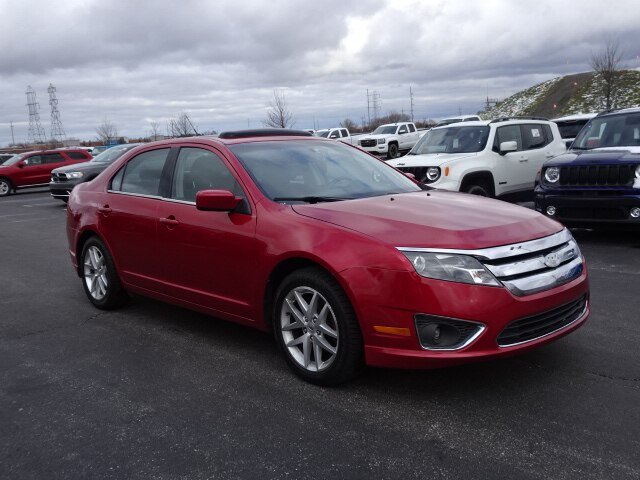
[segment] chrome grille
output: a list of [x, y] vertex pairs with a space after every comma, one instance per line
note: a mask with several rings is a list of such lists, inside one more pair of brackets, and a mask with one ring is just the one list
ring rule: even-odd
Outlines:
[[63, 182], [67, 180], [67, 175], [64, 173], [52, 173], [51, 176], [51, 181], [54, 182]]

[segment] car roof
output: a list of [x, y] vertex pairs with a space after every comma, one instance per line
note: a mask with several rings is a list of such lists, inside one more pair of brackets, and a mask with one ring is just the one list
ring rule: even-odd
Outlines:
[[315, 136], [305, 131], [278, 129], [261, 129], [257, 130], [244, 130], [224, 132], [219, 135], [207, 135], [188, 137], [183, 137], [161, 140], [154, 142], [144, 143], [145, 146], [182, 144], [187, 143], [194, 143], [206, 145], [232, 145], [244, 143], [249, 143], [273, 141], [288, 141], [292, 140], [315, 141], [325, 141], [334, 142], [324, 138]]
[[633, 113], [640, 113], [640, 107], [629, 107], [631, 108], [626, 108], [622, 109], [605, 111], [597, 115], [598, 117], [605, 116], [610, 116], [622, 114]]
[[599, 114], [597, 113], [577, 113], [579, 114], [574, 114], [566, 116], [551, 119], [551, 121], [557, 122], [560, 121], [568, 121], [583, 120], [587, 120], [592, 118]]

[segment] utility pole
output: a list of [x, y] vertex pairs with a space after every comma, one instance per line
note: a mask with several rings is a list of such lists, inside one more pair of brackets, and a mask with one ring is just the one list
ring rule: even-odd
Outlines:
[[367, 107], [368, 123], [368, 127], [370, 127], [371, 123], [370, 103], [370, 101], [369, 91], [367, 88]]
[[15, 146], [14, 128], [12, 121], [10, 121], [10, 125], [12, 140], [12, 146]]
[[410, 85], [410, 98], [411, 116], [411, 122], [414, 122], [414, 108], [413, 95], [412, 88]]

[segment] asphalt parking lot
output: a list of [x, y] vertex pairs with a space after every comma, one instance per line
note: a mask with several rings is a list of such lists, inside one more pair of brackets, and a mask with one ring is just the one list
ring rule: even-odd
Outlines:
[[136, 296], [124, 309], [106, 313], [91, 307], [71, 266], [66, 250], [65, 207], [42, 190], [0, 198], [0, 479], [150, 478], [165, 479], [236, 478], [314, 478], [639, 479], [640, 467], [640, 232], [574, 231], [590, 267], [592, 314], [585, 326], [567, 337], [524, 356], [443, 370], [413, 371], [370, 369], [355, 382], [337, 389], [324, 389], [303, 383], [290, 373], [269, 335]]

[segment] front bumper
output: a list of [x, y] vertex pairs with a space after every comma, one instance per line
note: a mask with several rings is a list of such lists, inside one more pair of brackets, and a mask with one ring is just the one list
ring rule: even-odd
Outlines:
[[[640, 225], [640, 218], [633, 218], [630, 214], [632, 208], [636, 207], [640, 208], [640, 195], [612, 195], [605, 192], [599, 196], [589, 191], [550, 193], [538, 187], [535, 192], [535, 209], [545, 215], [566, 224], [572, 225], [587, 224], [617, 224]], [[555, 207], [555, 215], [550, 215], [546, 212], [548, 207]]]
[[[427, 279], [412, 272], [391, 271], [356, 268], [342, 272], [343, 279], [350, 286], [364, 339], [366, 364], [373, 366], [396, 368], [433, 368], [449, 366], [485, 359], [507, 356], [526, 351], [555, 340], [580, 327], [587, 319], [590, 307], [588, 299], [589, 289], [586, 265], [581, 275], [568, 283], [549, 290], [522, 297], [513, 296], [506, 288], [472, 285]], [[481, 324], [485, 327], [478, 336], [462, 348], [451, 350], [437, 350], [424, 348], [420, 341], [416, 327], [416, 315], [438, 316]], [[569, 323], [538, 337], [509, 346], [498, 346], [498, 337], [513, 322], [556, 310], [581, 299], [586, 299], [584, 306], [576, 317]], [[394, 285], [393, 291], [385, 291], [383, 285]], [[390, 331], [406, 332], [406, 334], [386, 333]], [[380, 325], [390, 327], [381, 332]]]
[[71, 191], [80, 181], [65, 181], [63, 182], [50, 182], [49, 185], [50, 193], [52, 197], [58, 199], [67, 200], [69, 197]]

